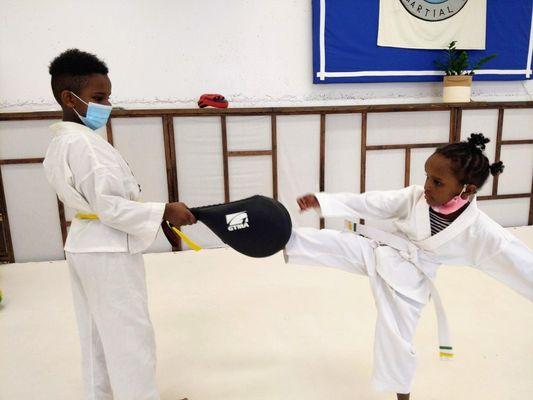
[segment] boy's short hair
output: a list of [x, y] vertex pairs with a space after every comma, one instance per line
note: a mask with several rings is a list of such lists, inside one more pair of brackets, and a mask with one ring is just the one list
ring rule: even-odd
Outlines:
[[49, 72], [51, 76], [51, 84], [53, 93], [56, 100], [61, 104], [60, 94], [64, 90], [70, 90], [78, 94], [80, 90], [87, 82], [87, 77], [92, 74], [101, 74], [108, 75], [108, 69], [106, 64], [93, 54], [75, 49], [68, 49], [55, 58], [50, 64], [49, 68]]

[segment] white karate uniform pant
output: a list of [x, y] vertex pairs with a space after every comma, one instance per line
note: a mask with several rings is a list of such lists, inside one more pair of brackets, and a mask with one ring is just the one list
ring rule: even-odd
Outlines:
[[415, 330], [424, 304], [410, 299], [391, 288], [376, 272], [374, 251], [375, 245], [372, 241], [349, 231], [343, 232], [324, 229], [301, 228], [294, 230], [284, 252], [286, 261], [290, 263], [331, 267], [358, 274], [368, 275], [377, 308], [377, 317], [375, 331], [373, 376], [373, 385], [378, 390], [389, 391], [397, 393], [410, 393], [412, 382], [416, 368], [416, 356], [412, 342]]
[[67, 253], [66, 257], [70, 270], [74, 304], [81, 342], [83, 375], [87, 400], [158, 400], [159, 396], [155, 381], [155, 367], [156, 363], [154, 334], [148, 311], [144, 264], [142, 254], [114, 253]]

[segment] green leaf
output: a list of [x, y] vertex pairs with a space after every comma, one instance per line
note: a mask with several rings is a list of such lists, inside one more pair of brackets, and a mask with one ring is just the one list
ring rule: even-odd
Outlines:
[[464, 50], [458, 50], [456, 47], [457, 41], [453, 41], [449, 43], [448, 48], [444, 50], [445, 58], [444, 60], [434, 60], [434, 63], [439, 70], [443, 70], [446, 75], [474, 75], [474, 70], [478, 69], [487, 62], [497, 56], [494, 54], [479, 59], [471, 68], [470, 65], [468, 53]]
[[491, 54], [491, 55], [484, 57], [477, 61], [472, 68], [472, 72], [478, 69], [487, 62], [496, 57], [498, 55], [496, 54]]

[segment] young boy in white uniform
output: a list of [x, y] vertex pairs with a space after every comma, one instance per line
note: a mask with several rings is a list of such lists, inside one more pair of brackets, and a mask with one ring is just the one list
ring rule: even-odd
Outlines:
[[533, 301], [533, 252], [477, 208], [475, 193], [485, 182], [489, 174], [496, 175], [504, 170], [501, 162], [490, 165], [483, 151], [488, 140], [480, 134], [473, 134], [466, 142], [454, 143], [439, 149], [427, 160], [425, 166], [427, 177], [424, 187], [412, 186], [396, 191], [369, 192], [361, 194], [342, 193], [336, 194], [319, 193], [306, 195], [297, 199], [301, 210], [319, 208], [324, 217], [334, 217], [374, 219], [394, 219], [395, 232], [389, 233], [363, 226], [358, 232], [366, 237], [349, 232], [304, 228], [294, 230], [285, 250], [286, 261], [293, 263], [328, 266], [361, 274], [368, 275], [378, 311], [375, 334], [373, 384], [379, 390], [397, 392], [397, 399], [408, 399], [416, 367], [416, 356], [412, 342], [421, 311], [431, 296], [436, 306], [439, 326], [440, 357], [453, 357], [444, 310], [432, 281], [439, 265], [469, 265], [487, 273]]
[[82, 350], [82, 367], [87, 400], [159, 400], [155, 379], [155, 367], [156, 363], [154, 334], [148, 311], [144, 264], [141, 252], [149, 247], [154, 240], [163, 218], [178, 226], [196, 223], [195, 218], [183, 203], [140, 203], [140, 188], [128, 166], [117, 150], [94, 132], [105, 125], [112, 109], [109, 100], [111, 86], [107, 66], [95, 56], [75, 49], [66, 51], [53, 60], [49, 69], [53, 94], [63, 110], [63, 121], [50, 126], [56, 134], [48, 148], [44, 162], [46, 176], [61, 201], [67, 206], [77, 210], [77, 217], [72, 221], [64, 249], [70, 270], [73, 294]]

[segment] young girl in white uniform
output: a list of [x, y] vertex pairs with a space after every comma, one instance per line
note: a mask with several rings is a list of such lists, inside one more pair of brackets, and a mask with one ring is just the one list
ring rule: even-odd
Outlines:
[[150, 246], [154, 240], [163, 218], [177, 226], [195, 223], [195, 218], [183, 203], [170, 203], [140, 202], [140, 187], [119, 152], [93, 131], [106, 125], [111, 109], [109, 99], [111, 88], [107, 66], [94, 55], [71, 48], [58, 56], [50, 65], [53, 94], [63, 110], [63, 121], [52, 125], [55, 135], [46, 153], [44, 168], [47, 178], [62, 202], [78, 212], [71, 225], [64, 249], [69, 267], [82, 351], [82, 366], [87, 400], [156, 400], [160, 398], [156, 387], [155, 370], [156, 363], [154, 334], [148, 311], [144, 264], [141, 252]]
[[385, 232], [360, 225], [356, 233], [306, 228], [295, 229], [285, 249], [286, 261], [292, 263], [327, 266], [369, 276], [377, 308], [377, 319], [375, 333], [373, 381], [375, 389], [396, 392], [398, 399], [408, 399], [416, 367], [416, 357], [413, 345], [413, 336], [423, 307], [432, 298], [435, 304], [439, 326], [440, 357], [453, 357], [446, 319], [440, 299], [432, 281], [439, 265], [467, 265], [482, 270], [533, 301], [533, 253], [530, 249], [477, 208], [475, 193], [485, 182], [489, 174], [496, 175], [504, 170], [501, 162], [490, 165], [483, 151], [488, 140], [480, 134], [472, 134], [468, 141], [450, 144], [438, 149], [425, 163], [427, 178], [424, 186], [411, 186], [400, 190], [367, 192], [362, 194], [341, 193], [335, 194], [319, 193], [306, 195], [297, 199], [300, 209], [319, 208], [323, 217], [342, 217], [352, 219], [393, 219], [394, 232]]

